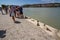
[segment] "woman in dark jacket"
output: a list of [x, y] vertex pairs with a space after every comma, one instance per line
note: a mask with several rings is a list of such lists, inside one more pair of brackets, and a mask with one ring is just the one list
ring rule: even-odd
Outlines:
[[19, 7], [20, 13], [20, 17], [23, 18], [23, 11], [22, 7]]

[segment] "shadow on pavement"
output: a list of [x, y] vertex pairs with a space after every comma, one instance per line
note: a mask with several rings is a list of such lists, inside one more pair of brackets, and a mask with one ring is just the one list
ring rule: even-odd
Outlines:
[[21, 23], [22, 22], [16, 21], [14, 22], [17, 24]]
[[0, 38], [4, 38], [6, 36], [5, 33], [6, 35], [6, 30], [0, 30]]

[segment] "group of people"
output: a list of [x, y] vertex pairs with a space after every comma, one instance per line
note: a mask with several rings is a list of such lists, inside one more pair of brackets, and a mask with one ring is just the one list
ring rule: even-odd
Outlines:
[[[22, 7], [18, 6], [8, 6], [10, 7], [6, 10], [8, 11], [2, 10], [2, 14], [6, 13], [7, 14], [11, 15], [9, 16], [12, 17], [13, 22], [15, 23], [16, 22], [15, 18], [24, 18], [23, 14], [23, 10]], [[5, 11], [5, 12], [4, 13], [4, 11]], [[9, 13], [7, 13], [7, 12], [8, 12]]]
[[13, 21], [16, 22], [15, 19], [16, 18], [23, 18], [23, 11], [22, 7], [18, 6], [12, 7], [14, 6], [10, 6], [9, 13], [10, 13], [10, 17], [12, 17]]

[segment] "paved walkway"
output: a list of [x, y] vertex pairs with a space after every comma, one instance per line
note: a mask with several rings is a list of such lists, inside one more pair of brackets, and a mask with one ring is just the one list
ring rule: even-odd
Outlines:
[[0, 30], [2, 30], [7, 31], [5, 33], [0, 36], [5, 35], [4, 37], [0, 38], [0, 40], [57, 40], [57, 38], [55, 37], [51, 37], [53, 36], [49, 35], [39, 27], [38, 27], [35, 25], [24, 19], [17, 19], [17, 18], [15, 19], [21, 23], [13, 23], [13, 22], [10, 16], [9, 18], [9, 15], [1, 15], [0, 13]]

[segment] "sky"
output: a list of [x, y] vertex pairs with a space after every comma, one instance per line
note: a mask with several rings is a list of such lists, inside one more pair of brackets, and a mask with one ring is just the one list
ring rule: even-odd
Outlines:
[[1, 5], [1, 4], [10, 5], [19, 5], [30, 4], [35, 4], [46, 3], [56, 3], [54, 2], [59, 3], [60, 3], [60, 0], [0, 0], [0, 7]]

